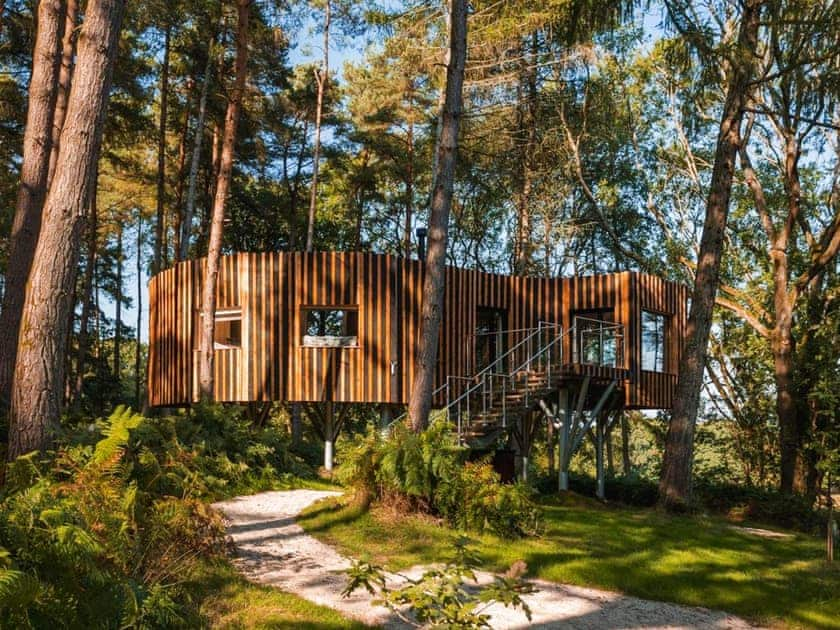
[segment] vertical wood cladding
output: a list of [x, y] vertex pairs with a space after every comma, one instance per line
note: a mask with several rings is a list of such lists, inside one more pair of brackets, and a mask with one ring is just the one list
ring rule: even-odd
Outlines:
[[[277, 400], [406, 403], [410, 394], [419, 329], [424, 265], [418, 261], [370, 253], [297, 253], [243, 253], [222, 257], [217, 293], [218, 309], [241, 310], [241, 346], [216, 350], [216, 400], [233, 402]], [[670, 408], [686, 319], [686, 288], [655, 277], [634, 272], [567, 278], [539, 278], [502, 275], [448, 267], [436, 381], [444, 383], [447, 375], [471, 376], [476, 371], [475, 345], [476, 311], [482, 307], [502, 310], [507, 330], [534, 328], [541, 322], [560, 324], [566, 331], [573, 325], [575, 312], [598, 310], [625, 327], [623, 366], [629, 373], [623, 388], [627, 408]], [[153, 277], [149, 284], [150, 321], [149, 376], [150, 403], [155, 406], [184, 405], [196, 399], [196, 358], [204, 260], [184, 262]], [[307, 347], [302, 344], [306, 307], [350, 308], [358, 311], [358, 345], [348, 347]], [[641, 311], [664, 314], [669, 327], [665, 373], [641, 371]], [[564, 340], [563, 355], [570, 363], [574, 346], [571, 334]], [[606, 376], [604, 369], [578, 365], [577, 372]]]

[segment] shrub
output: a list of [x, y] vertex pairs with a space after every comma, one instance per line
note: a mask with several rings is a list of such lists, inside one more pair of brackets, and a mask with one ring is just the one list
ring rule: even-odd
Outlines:
[[10, 464], [0, 507], [0, 627], [176, 627], [193, 625], [181, 604], [186, 595], [178, 586], [200, 557], [217, 553], [224, 543], [224, 530], [219, 516], [197, 502], [151, 494], [131, 475], [135, 467], [125, 456], [134, 432], [144, 424], [144, 418], [120, 407], [100, 427], [100, 439], [95, 445], [64, 445], [49, 459], [39, 459], [34, 453]]
[[338, 471], [339, 480], [355, 489], [357, 500], [364, 504], [377, 500], [404, 505], [413, 510], [436, 514], [455, 527], [480, 531], [488, 530], [503, 536], [518, 536], [536, 532], [540, 513], [531, 498], [530, 488], [517, 484], [503, 484], [487, 461], [465, 463], [466, 450], [457, 444], [450, 427], [444, 423], [434, 423], [429, 429], [418, 435], [400, 425], [385, 439], [375, 430], [371, 431], [346, 452], [344, 460]]
[[815, 508], [806, 497], [799, 495], [786, 495], [774, 489], [728, 484], [717, 484], [700, 480], [695, 485], [694, 491], [697, 502], [713, 511], [736, 517], [798, 530], [808, 533], [823, 533], [827, 517], [824, 511]]

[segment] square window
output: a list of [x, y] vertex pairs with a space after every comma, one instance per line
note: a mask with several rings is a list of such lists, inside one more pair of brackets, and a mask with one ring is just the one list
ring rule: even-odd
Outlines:
[[242, 344], [242, 314], [240, 308], [227, 308], [217, 310], [215, 314], [214, 333], [214, 350], [240, 348]]
[[308, 347], [350, 347], [358, 345], [358, 308], [339, 308], [307, 307], [302, 310], [302, 317], [303, 327], [301, 345]]

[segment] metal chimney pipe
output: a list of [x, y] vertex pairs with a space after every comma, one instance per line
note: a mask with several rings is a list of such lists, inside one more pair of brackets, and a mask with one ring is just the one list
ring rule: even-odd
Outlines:
[[418, 257], [420, 261], [425, 261], [426, 255], [426, 238], [428, 233], [427, 228], [423, 227], [418, 227], [415, 231], [418, 241]]

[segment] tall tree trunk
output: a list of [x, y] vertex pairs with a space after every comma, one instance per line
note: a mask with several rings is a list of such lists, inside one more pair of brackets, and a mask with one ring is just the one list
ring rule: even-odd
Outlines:
[[116, 271], [115, 318], [114, 348], [113, 369], [113, 373], [117, 383], [121, 383], [121, 362], [122, 320], [123, 280], [123, 228], [120, 222], [117, 227], [117, 248], [116, 259], [117, 267]]
[[57, 164], [53, 184], [44, 204], [43, 225], [35, 252], [21, 321], [20, 348], [17, 359], [12, 397], [8, 456], [10, 460], [22, 454], [47, 447], [59, 419], [67, 338], [67, 323], [83, 225], [85, 203], [89, 198], [95, 159], [98, 153], [125, 0], [90, 0], [86, 8], [85, 21], [79, 36], [74, 86], [69, 97], [67, 116], [61, 138], [62, 151]]
[[82, 281], [81, 300], [82, 307], [80, 319], [77, 354], [75, 380], [72, 397], [72, 407], [75, 413], [80, 409], [84, 381], [85, 369], [90, 342], [89, 328], [92, 302], [92, 297], [98, 249], [97, 245], [98, 237], [98, 215], [96, 195], [96, 184], [93, 185], [89, 201], [87, 215], [87, 237], [86, 264]]
[[178, 254], [178, 260], [185, 260], [188, 255], [196, 198], [198, 173], [201, 161], [201, 153], [205, 130], [209, 89], [211, 79], [213, 46], [216, 37], [212, 37], [208, 45], [207, 56], [199, 104], [199, 109], [195, 129], [194, 143], [192, 152], [186, 203], [181, 227], [180, 246]]
[[784, 166], [784, 176], [787, 201], [787, 220], [772, 244], [770, 254], [773, 267], [775, 325], [771, 335], [771, 347], [774, 359], [774, 374], [776, 390], [776, 408], [780, 433], [780, 490], [789, 494], [795, 490], [805, 493], [807, 484], [800, 451], [803, 440], [803, 433], [808, 423], [801, 423], [801, 411], [807, 407], [805, 401], [799, 401], [794, 380], [796, 343], [792, 331], [794, 304], [789, 291], [790, 273], [788, 250], [791, 232], [801, 211], [801, 184], [798, 168], [800, 153], [798, 140], [795, 135], [788, 135], [786, 139]]
[[142, 347], [141, 338], [142, 314], [143, 303], [142, 298], [143, 291], [142, 272], [142, 253], [143, 249], [142, 226], [142, 214], [138, 209], [137, 218], [136, 264], [137, 300], [136, 335], [135, 346], [135, 380], [134, 397], [136, 409], [142, 409], [141, 390]]
[[321, 132], [324, 96], [329, 80], [329, 37], [331, 21], [331, 0], [326, 0], [324, 9], [323, 42], [323, 67], [315, 73], [317, 85], [317, 94], [315, 128], [314, 132], [313, 167], [307, 229], [306, 252], [312, 252], [314, 247], [314, 235], [315, 217], [317, 205], [319, 169], [321, 141]]
[[521, 58], [524, 66], [521, 72], [519, 92], [520, 96], [518, 111], [520, 140], [524, 145], [520, 156], [521, 174], [521, 185], [517, 202], [517, 227], [514, 269], [515, 274], [525, 274], [530, 270], [533, 260], [532, 228], [531, 223], [531, 206], [534, 154], [536, 150], [537, 100], [537, 75], [538, 33], [532, 33], [530, 45], [530, 54], [526, 55], [523, 47]]
[[78, 0], [68, 0], [66, 10], [64, 30], [62, 38], [62, 48], [53, 121], [52, 142], [47, 184], [48, 189], [53, 178], [60, 147], [60, 137], [66, 117], [66, 110], [71, 84], [75, 52], [76, 32], [76, 24], [78, 17]]
[[43, 205], [47, 189], [53, 121], [57, 91], [56, 87], [61, 58], [60, 53], [64, 15], [63, 4], [54, 0], [41, 0], [38, 6], [38, 19], [31, 77], [28, 92], [29, 96], [26, 125], [24, 135], [20, 182], [10, 237], [2, 309], [0, 313], [0, 409], [4, 409], [10, 404], [14, 370], [18, 349], [19, 334], [27, 284], [40, 231]]
[[462, 92], [466, 59], [467, 23], [467, 0], [452, 0], [449, 37], [450, 61], [447, 70], [444, 107], [441, 118], [441, 133], [437, 156], [429, 224], [429, 244], [425, 267], [422, 300], [420, 335], [417, 351], [415, 380], [412, 387], [409, 405], [409, 416], [415, 433], [427, 428], [432, 399], [445, 285], [445, 268], [449, 219], [453, 192], [458, 143], [458, 137], [462, 108]]
[[409, 90], [409, 116], [406, 143], [407, 147], [406, 197], [406, 203], [403, 242], [403, 256], [407, 258], [411, 256], [412, 242], [412, 225], [414, 210], [414, 173], [415, 151], [414, 126], [414, 87], [412, 83]]
[[188, 92], [185, 102], [184, 115], [178, 146], [178, 163], [176, 189], [174, 208], [173, 239], [173, 257], [175, 262], [180, 261], [182, 227], [184, 217], [183, 202], [185, 178], [187, 137], [189, 130], [189, 125], [191, 114], [191, 99]]
[[164, 249], [166, 222], [165, 193], [166, 139], [169, 81], [170, 42], [171, 26], [167, 24], [164, 31], [164, 46], [160, 82], [160, 93], [158, 139], [157, 172], [156, 179], [156, 216], [154, 253], [152, 265], [152, 275], [156, 274], [163, 269], [166, 255]]
[[244, 95], [247, 71], [248, 35], [248, 26], [251, 0], [237, 0], [238, 19], [236, 41], [235, 80], [227, 106], [218, 178], [216, 186], [207, 257], [202, 304], [202, 316], [200, 342], [200, 366], [199, 375], [201, 400], [208, 401], [213, 399], [214, 383], [213, 365], [214, 359], [213, 343], [214, 339], [216, 301], [216, 290], [223, 235], [226, 199], [231, 179], [237, 127], [241, 105]]
[[681, 361], [671, 420], [667, 432], [660, 483], [660, 503], [669, 508], [684, 509], [690, 501], [695, 429], [706, 360], [706, 353], [719, 278], [720, 263], [727, 221], [735, 162], [738, 151], [743, 110], [754, 74], [762, 0], [746, 0], [743, 5], [736, 50], [733, 51], [732, 76], [727, 92], [718, 137], [704, 224], [700, 244], [690, 310], [686, 330], [686, 342]]

